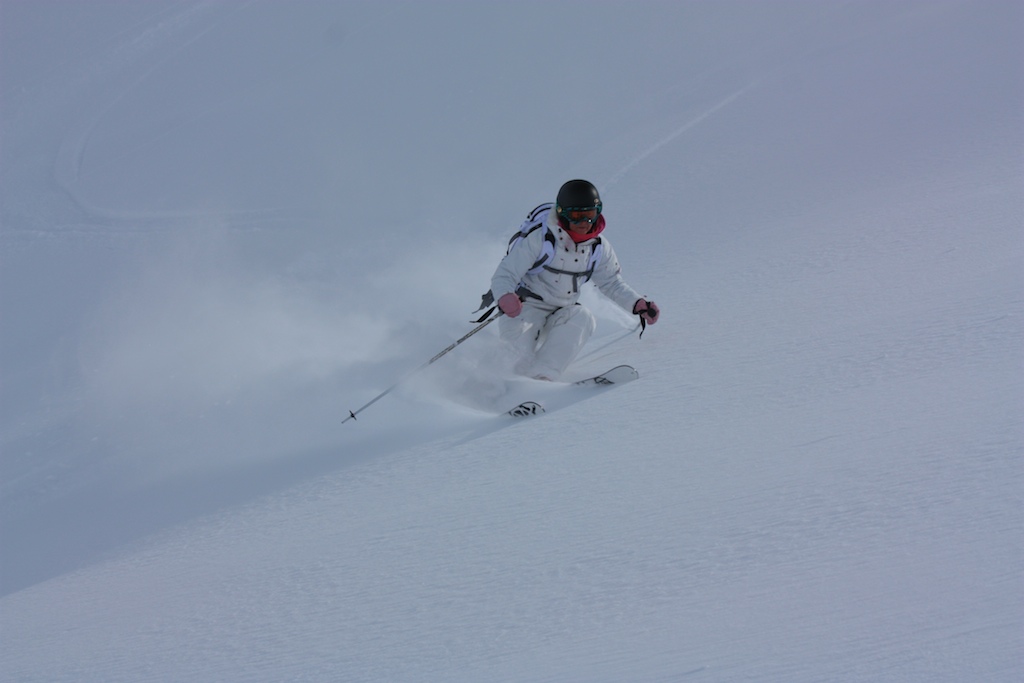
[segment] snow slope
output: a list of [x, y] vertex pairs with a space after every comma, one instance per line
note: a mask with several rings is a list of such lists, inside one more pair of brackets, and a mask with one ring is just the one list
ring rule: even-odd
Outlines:
[[[1023, 8], [1015, 2], [337, 3], [83, 2], [0, 3], [0, 388], [0, 681], [1017, 681], [1024, 677], [1022, 284], [1024, 189]], [[597, 351], [572, 369], [575, 377], [628, 361], [642, 379], [532, 421], [491, 418], [511, 397], [502, 349], [489, 328], [346, 425], [340, 419], [470, 329], [467, 320], [520, 218], [571, 176], [593, 179], [604, 195], [609, 231], [630, 282], [660, 303], [664, 319], [645, 333]], [[601, 323], [592, 350], [630, 327], [630, 318], [587, 293]]]

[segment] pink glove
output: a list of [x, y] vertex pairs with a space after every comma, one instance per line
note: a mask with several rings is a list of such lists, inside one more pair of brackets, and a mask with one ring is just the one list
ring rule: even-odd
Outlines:
[[515, 318], [522, 312], [522, 302], [516, 294], [512, 293], [506, 293], [499, 298], [497, 304], [501, 311], [510, 318]]
[[657, 322], [660, 312], [659, 308], [655, 303], [641, 298], [637, 300], [633, 308], [633, 313], [640, 315], [643, 320], [648, 324], [653, 324]]

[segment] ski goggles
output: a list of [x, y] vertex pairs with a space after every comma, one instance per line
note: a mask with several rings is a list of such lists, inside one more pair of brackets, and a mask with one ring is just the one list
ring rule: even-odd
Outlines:
[[585, 223], [592, 226], [597, 220], [601, 213], [601, 205], [587, 207], [560, 207], [558, 215], [571, 224], [578, 224]]

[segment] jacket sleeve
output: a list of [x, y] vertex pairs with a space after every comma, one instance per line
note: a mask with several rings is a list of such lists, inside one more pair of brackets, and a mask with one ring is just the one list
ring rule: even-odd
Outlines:
[[633, 313], [633, 307], [638, 299], [643, 298], [640, 294], [625, 282], [621, 274], [621, 268], [614, 250], [608, 241], [604, 240], [603, 248], [604, 253], [596, 266], [592, 280], [602, 293], [629, 313]]
[[536, 230], [517, 242], [499, 264], [491, 279], [491, 290], [495, 300], [508, 293], [515, 293], [528, 270], [533, 266], [542, 253], [545, 229], [541, 228]]

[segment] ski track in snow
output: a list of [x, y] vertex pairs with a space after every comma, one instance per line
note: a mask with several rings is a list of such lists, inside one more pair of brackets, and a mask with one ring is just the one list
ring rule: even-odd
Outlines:
[[639, 165], [646, 159], [671, 143], [684, 134], [739, 98], [755, 84], [751, 84], [730, 95], [672, 132], [664, 138], [660, 140], [633, 159], [610, 177], [602, 186], [606, 189], [613, 186], [625, 175]]

